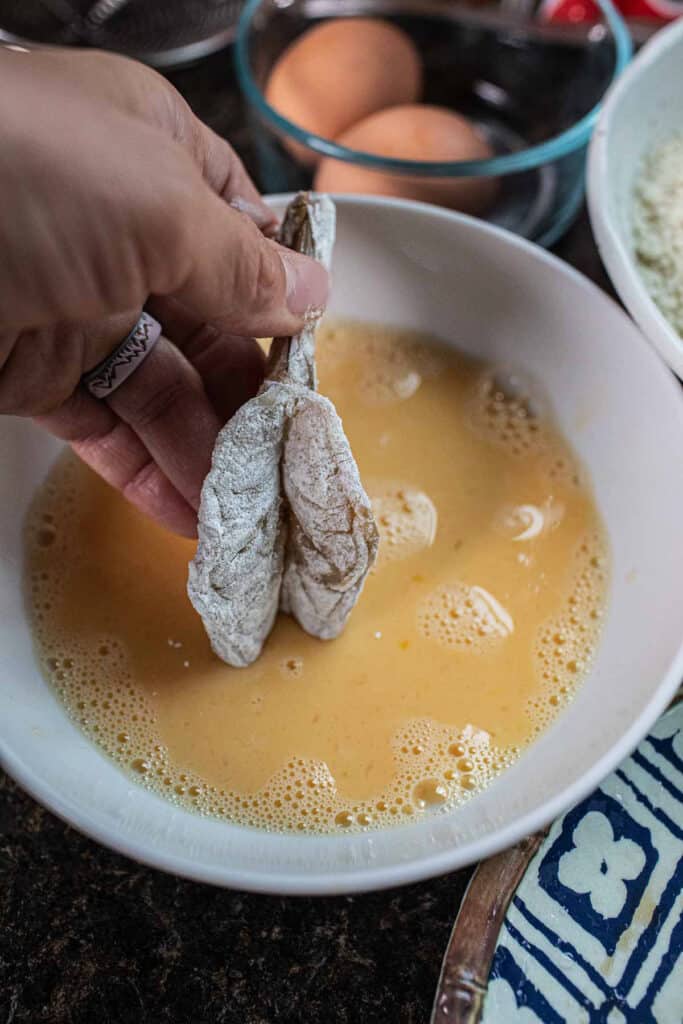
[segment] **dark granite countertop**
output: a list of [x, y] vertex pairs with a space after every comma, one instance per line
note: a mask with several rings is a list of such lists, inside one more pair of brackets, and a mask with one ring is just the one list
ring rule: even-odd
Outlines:
[[[359, 896], [319, 899], [273, 898], [219, 890], [142, 867], [86, 839], [36, 804], [0, 772], [0, 1024], [147, 1024], [315, 1024], [322, 1021], [338, 1024], [427, 1024], [445, 945], [471, 872], [467, 870], [399, 890]], [[176, 74], [173, 79], [211, 126], [232, 140], [250, 166], [250, 150], [227, 57], [220, 55], [205, 66]], [[556, 251], [604, 287], [608, 287], [584, 213]]]

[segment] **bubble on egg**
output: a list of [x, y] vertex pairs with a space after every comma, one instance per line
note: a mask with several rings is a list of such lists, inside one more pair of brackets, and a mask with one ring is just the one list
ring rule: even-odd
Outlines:
[[377, 565], [409, 557], [433, 544], [437, 526], [437, 510], [429, 496], [422, 491], [400, 483], [386, 484], [382, 487], [369, 483], [368, 488], [380, 536], [380, 548]]
[[509, 636], [514, 630], [514, 623], [511, 615], [495, 596], [483, 587], [458, 582], [440, 586], [426, 596], [419, 604], [417, 614], [419, 630], [424, 637], [447, 647], [478, 649], [497, 643]]
[[[410, 331], [397, 332], [395, 328], [390, 329], [372, 324], [364, 325], [363, 337], [354, 335], [352, 349], [347, 349], [341, 342], [333, 321], [324, 321], [318, 333], [316, 357], [320, 372], [325, 373], [345, 362], [353, 362], [359, 369], [355, 385], [358, 393], [369, 406], [383, 406], [407, 400], [417, 393], [423, 382], [438, 375], [447, 363], [442, 348], [436, 340], [432, 344], [422, 336], [417, 337]], [[396, 334], [400, 334], [400, 344], [396, 343]]]
[[603, 534], [596, 532], [585, 536], [574, 554], [573, 581], [565, 606], [559, 614], [549, 619], [539, 630], [535, 642], [534, 657], [536, 672], [541, 682], [539, 694], [528, 701], [526, 710], [534, 723], [535, 732], [539, 733], [551, 722], [559, 710], [573, 698], [579, 684], [592, 664], [602, 626], [603, 611], [608, 582], [607, 561], [605, 557], [606, 540]]
[[508, 537], [517, 544], [533, 540], [554, 529], [561, 523], [564, 513], [564, 504], [553, 498], [548, 498], [540, 506], [531, 503], [512, 506], [507, 506], [498, 512], [494, 524], [497, 531]]

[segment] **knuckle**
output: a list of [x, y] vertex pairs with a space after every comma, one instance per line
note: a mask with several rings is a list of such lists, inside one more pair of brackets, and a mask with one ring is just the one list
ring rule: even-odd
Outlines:
[[155, 463], [151, 459], [135, 471], [133, 475], [123, 486], [121, 490], [123, 495], [127, 500], [136, 505], [147, 502], [158, 497], [162, 484], [162, 475]]
[[148, 266], [147, 278], [150, 283], [150, 291], [159, 294], [170, 294], [178, 290], [189, 276], [192, 266], [193, 250], [196, 242], [195, 211], [194, 207], [196, 170], [182, 153], [178, 153], [175, 146], [171, 151], [173, 155], [167, 164], [164, 184], [158, 195], [152, 197], [149, 212], [149, 223], [145, 232], [147, 251], [146, 261]]
[[76, 334], [66, 334], [63, 348], [58, 344], [57, 331], [42, 329], [30, 329], [21, 332], [10, 340], [0, 339], [0, 414], [24, 416], [43, 416], [54, 412], [64, 404], [73, 392], [78, 383], [80, 363], [74, 357], [74, 350], [80, 345]]
[[125, 418], [139, 430], [144, 430], [154, 426], [165, 419], [170, 415], [176, 414], [186, 392], [186, 384], [178, 377], [174, 377], [158, 385], [153, 392], [142, 397], [131, 397], [126, 395], [126, 384], [122, 385], [120, 398], [126, 402]]
[[198, 327], [183, 343], [182, 350], [187, 359], [192, 362], [196, 359], [222, 348], [225, 343], [225, 337], [215, 325], [207, 322]]
[[242, 306], [250, 310], [265, 311], [273, 305], [283, 282], [283, 271], [279, 259], [274, 251], [263, 239], [254, 225], [253, 230], [253, 243], [250, 248], [251, 258], [237, 260], [233, 297]]
[[241, 160], [230, 144], [225, 141], [221, 149], [221, 158], [220, 162], [221, 168], [220, 177], [213, 183], [218, 194], [227, 198], [237, 194], [238, 190], [248, 183], [247, 173]]
[[206, 129], [188, 108], [187, 112], [179, 110], [177, 116], [180, 123], [178, 134], [182, 132], [195, 161], [204, 175], [209, 165], [210, 155], [209, 138]]
[[67, 436], [62, 438], [71, 442], [74, 450], [84, 462], [89, 463], [97, 452], [104, 452], [112, 461], [116, 453], [116, 427], [100, 432], [92, 432], [73, 441]]

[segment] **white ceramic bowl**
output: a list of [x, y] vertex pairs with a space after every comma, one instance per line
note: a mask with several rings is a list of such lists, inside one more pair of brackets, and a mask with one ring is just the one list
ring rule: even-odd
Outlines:
[[591, 790], [632, 749], [666, 705], [683, 674], [683, 399], [677, 384], [625, 314], [593, 285], [545, 251], [477, 221], [421, 204], [355, 197], [340, 200], [332, 312], [428, 330], [469, 352], [529, 371], [550, 397], [562, 429], [589, 468], [612, 541], [613, 575], [609, 612], [595, 667], [574, 702], [506, 775], [460, 810], [369, 834], [312, 837], [265, 833], [194, 816], [137, 786], [93, 747], [68, 719], [36, 668], [22, 597], [22, 522], [28, 502], [59, 447], [27, 422], [0, 421], [0, 658], [2, 764], [30, 793], [77, 828], [125, 854], [178, 874], [223, 885], [277, 893], [334, 893], [385, 887], [443, 873], [487, 856], [539, 828]]
[[602, 110], [589, 150], [587, 192], [591, 220], [602, 259], [616, 289], [625, 305], [654, 346], [679, 377], [683, 377], [683, 341], [650, 297], [640, 275], [633, 254], [631, 213], [633, 189], [644, 156], [650, 148], [674, 134], [683, 132], [683, 19], [657, 33], [647, 44], [610, 91]]

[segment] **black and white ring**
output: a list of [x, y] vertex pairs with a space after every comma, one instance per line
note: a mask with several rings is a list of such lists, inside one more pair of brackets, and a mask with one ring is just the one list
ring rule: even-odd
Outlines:
[[143, 312], [132, 330], [110, 355], [82, 378], [83, 384], [95, 398], [104, 399], [113, 393], [142, 363], [149, 354], [160, 337], [162, 329], [160, 324], [148, 314]]

